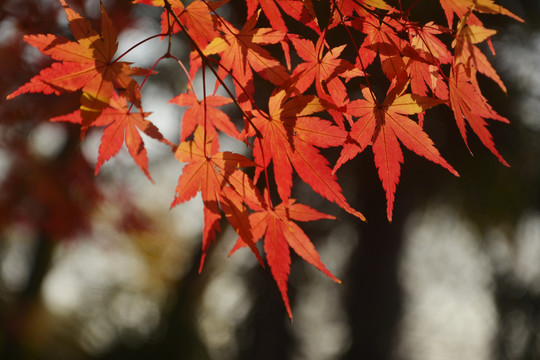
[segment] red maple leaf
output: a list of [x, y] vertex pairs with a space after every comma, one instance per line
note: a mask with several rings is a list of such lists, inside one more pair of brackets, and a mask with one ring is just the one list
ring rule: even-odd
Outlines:
[[217, 129], [235, 138], [240, 138], [240, 134], [235, 126], [231, 121], [228, 115], [221, 111], [217, 107], [232, 103], [232, 99], [223, 97], [218, 95], [208, 95], [201, 102], [192, 90], [187, 93], [183, 93], [173, 98], [168, 102], [183, 106], [190, 106], [185, 112], [182, 119], [182, 125], [180, 139], [182, 141], [186, 140], [194, 131], [198, 125], [206, 129], [209, 135], [213, 137], [218, 136]]
[[454, 117], [458, 126], [461, 135], [468, 147], [466, 128], [466, 122], [470, 125], [475, 134], [479, 137], [481, 141], [499, 160], [504, 166], [510, 166], [500, 154], [495, 147], [492, 136], [487, 128], [486, 117], [503, 122], [508, 123], [509, 121], [494, 111], [483, 96], [476, 80], [474, 68], [470, 77], [464, 65], [462, 64], [452, 68], [449, 79], [449, 93], [450, 105], [454, 113]]
[[318, 33], [320, 33], [319, 25], [312, 1], [310, 0], [277, 0], [277, 2], [283, 11], [296, 20], [300, 23], [312, 29]]
[[289, 32], [277, 4], [286, 13], [294, 19], [303, 24], [320, 33], [317, 17], [311, 0], [246, 0], [248, 15], [250, 17], [256, 13], [260, 9], [264, 12], [272, 27], [277, 30], [287, 33]]
[[443, 101], [417, 95], [404, 93], [404, 85], [389, 90], [386, 98], [382, 104], [378, 103], [369, 88], [365, 88], [361, 91], [365, 99], [353, 100], [347, 107], [350, 114], [358, 118], [351, 128], [349, 139], [344, 145], [339, 159], [335, 167], [334, 172], [343, 164], [361, 152], [370, 144], [373, 149], [375, 163], [378, 169], [379, 177], [386, 192], [387, 204], [387, 217], [391, 222], [396, 188], [399, 181], [401, 164], [404, 160], [399, 142], [415, 153], [446, 168], [455, 175], [459, 176], [457, 172], [442, 158], [432, 141], [419, 124], [412, 120], [407, 115], [417, 114], [441, 103]]
[[247, 7], [248, 13], [248, 17], [251, 17], [261, 9], [265, 14], [270, 21], [272, 28], [284, 32], [288, 32], [287, 28], [277, 5], [277, 1], [271, 0], [246, 0]]
[[[322, 262], [319, 255], [311, 241], [295, 221], [312, 221], [320, 219], [334, 219], [334, 217], [317, 211], [306, 205], [300, 204], [293, 199], [288, 199], [287, 202], [282, 203], [273, 208], [267, 207], [251, 214], [249, 218], [255, 242], [264, 237], [264, 247], [266, 258], [282, 296], [288, 314], [291, 319], [292, 315], [287, 292], [287, 286], [291, 261], [289, 248], [293, 249], [298, 255], [336, 282], [341, 283], [325, 266]], [[246, 244], [241, 236], [234, 248], [231, 250], [231, 254]]]
[[49, 34], [45, 35], [25, 35], [25, 41], [37, 48], [44, 54], [50, 56], [57, 61], [7, 97], [9, 99], [24, 93], [39, 93], [60, 95], [65, 92], [84, 91], [81, 100], [83, 115], [83, 128], [89, 126], [92, 121], [96, 119], [102, 109], [106, 108], [114, 94], [115, 90], [120, 91], [126, 96], [129, 101], [140, 107], [140, 99], [139, 84], [130, 76], [148, 74], [147, 70], [130, 67], [129, 63], [112, 60], [117, 49], [117, 33], [111, 20], [102, 5], [101, 9], [102, 19], [102, 31], [101, 35], [96, 32], [87, 21], [69, 7], [64, 0], [60, 0], [68, 19], [70, 28], [76, 40], [71, 41], [64, 37]]

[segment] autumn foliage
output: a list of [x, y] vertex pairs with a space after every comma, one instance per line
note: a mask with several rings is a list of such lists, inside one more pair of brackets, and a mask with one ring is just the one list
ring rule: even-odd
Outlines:
[[[240, 30], [219, 13], [228, 1], [194, 0], [186, 5], [179, 0], [135, 0], [133, 6], [152, 6], [162, 8], [161, 34], [150, 34], [147, 40], [170, 41], [167, 53], [157, 54], [153, 69], [143, 69], [121, 60], [125, 54], [117, 54], [117, 31], [105, 8], [101, 6], [101, 28], [97, 30], [64, 0], [58, 0], [66, 13], [73, 39], [50, 34], [25, 36], [26, 42], [54, 60], [52, 64], [9, 95], [8, 99], [27, 93], [58, 95], [74, 92], [80, 95], [80, 107], [71, 113], [49, 119], [80, 124], [82, 137], [92, 127], [104, 128], [95, 173], [125, 145], [137, 165], [150, 178], [147, 155], [141, 132], [168, 146], [183, 166], [171, 207], [186, 201], [200, 193], [204, 204], [203, 254], [200, 265], [202, 270], [206, 254], [225, 218], [238, 234], [238, 240], [231, 252], [248, 246], [263, 265], [267, 263], [282, 295], [288, 314], [292, 318], [287, 291], [291, 260], [290, 249], [335, 281], [339, 282], [324, 265], [310, 240], [297, 222], [335, 218], [296, 201], [293, 190], [294, 173], [315, 192], [357, 218], [365, 220], [361, 212], [350, 205], [338, 182], [339, 169], [353, 159], [371, 152], [386, 196], [387, 217], [390, 222], [405, 148], [459, 176], [457, 171], [445, 160], [423, 126], [426, 111], [437, 106], [446, 106], [453, 112], [457, 127], [466, 145], [469, 128], [503, 165], [508, 165], [496, 148], [488, 126], [488, 120], [509, 121], [495, 112], [483, 95], [478, 80], [478, 73], [490, 79], [505, 93], [506, 88], [483, 51], [494, 52], [490, 39], [497, 32], [485, 27], [481, 19], [484, 14], [504, 15], [523, 21], [491, 0], [439, 0], [446, 22], [419, 23], [413, 15], [424, 3], [416, 0], [405, 9], [400, 1], [366, 0], [335, 0], [315, 4], [310, 0], [246, 0], [247, 14]], [[144, 84], [155, 73], [154, 68], [161, 61], [172, 58], [178, 62], [178, 71], [185, 74], [189, 84], [186, 91], [170, 99], [170, 103], [185, 108], [178, 139], [168, 140], [148, 118], [141, 104]], [[184, 64], [172, 54], [170, 39], [177, 36], [187, 38], [191, 47], [189, 64]], [[217, 78], [214, 89], [203, 88], [203, 98], [197, 98], [193, 83], [195, 74], [210, 72]], [[227, 136], [245, 144], [246, 151], [242, 154], [220, 149], [220, 136]], [[232, 119], [219, 107], [235, 103], [241, 119]], [[340, 155], [333, 164], [320, 150], [334, 147]], [[380, 70], [387, 81], [375, 85], [371, 73]], [[272, 92], [262, 105], [259, 84]], [[342, 44], [335, 44], [333, 33], [341, 34]], [[382, 85], [385, 89], [385, 96], [377, 96]]]

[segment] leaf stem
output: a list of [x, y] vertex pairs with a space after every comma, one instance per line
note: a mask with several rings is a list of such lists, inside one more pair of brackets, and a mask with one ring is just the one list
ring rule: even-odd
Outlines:
[[165, 36], [169, 34], [157, 34], [152, 36], [151, 36], [139, 42], [132, 46], [122, 54], [114, 60], [113, 59], [112, 63], [116, 63], [118, 61], [130, 52], [135, 48], [150, 40], [151, 40], [159, 36]]

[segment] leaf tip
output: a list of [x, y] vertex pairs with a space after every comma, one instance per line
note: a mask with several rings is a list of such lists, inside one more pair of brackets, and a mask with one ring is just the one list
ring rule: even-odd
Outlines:
[[293, 317], [292, 312], [289, 305], [287, 303], [287, 312], [289, 319], [292, 324], [293, 321]]
[[388, 204], [387, 211], [387, 219], [389, 223], [392, 223], [393, 213], [393, 204]]
[[455, 176], [458, 177], [460, 177], [460, 175], [453, 167], [449, 166], [448, 170]]
[[206, 255], [206, 251], [205, 253], [203, 249], [203, 254], [201, 256], [198, 272], [200, 274], [201, 274], [204, 266]]

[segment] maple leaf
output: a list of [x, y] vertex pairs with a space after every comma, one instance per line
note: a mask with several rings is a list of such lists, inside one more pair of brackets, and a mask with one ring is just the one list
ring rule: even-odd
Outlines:
[[472, 11], [477, 11], [481, 13], [506, 15], [523, 23], [524, 20], [503, 7], [494, 3], [493, 0], [440, 0], [440, 3], [445, 13], [449, 27], [452, 27], [453, 23], [454, 13], [460, 19], [470, 16], [471, 24], [478, 25], [482, 24], [474, 14], [472, 14]]
[[350, 18], [353, 17], [355, 12], [361, 17], [368, 16], [373, 9], [389, 10], [393, 9], [383, 0], [333, 0], [332, 2], [334, 7], [332, 13], [332, 19], [328, 27], [328, 28], [332, 28], [342, 24], [342, 17]]
[[113, 24], [102, 5], [101, 7], [102, 23], [102, 31], [101, 35], [96, 32], [86, 20], [68, 6], [65, 0], [60, 0], [68, 19], [70, 28], [77, 41], [71, 41], [64, 37], [50, 34], [44, 35], [25, 35], [25, 41], [57, 61], [34, 77], [27, 83], [6, 97], [10, 99], [24, 93], [39, 93], [60, 95], [65, 92], [73, 92], [81, 89], [83, 93], [81, 99], [83, 114], [83, 127], [87, 127], [109, 103], [116, 89], [124, 94], [129, 101], [140, 107], [140, 98], [139, 85], [131, 76], [147, 74], [147, 70], [136, 68], [131, 68], [129, 63], [112, 60], [117, 49], [117, 34]]
[[243, 88], [238, 88], [237, 94], [242, 94], [245, 88], [249, 96], [254, 93], [253, 83], [253, 74], [252, 69], [256, 71], [260, 76], [278, 86], [289, 79], [289, 74], [279, 61], [272, 57], [269, 52], [260, 46], [264, 44], [273, 44], [284, 40], [285, 33], [269, 28], [255, 28], [259, 15], [259, 11], [247, 20], [243, 28], [239, 31], [232, 26], [228, 26], [224, 29], [224, 35], [214, 39], [203, 51], [205, 56], [216, 54], [220, 54], [220, 67], [217, 75], [223, 79], [227, 75], [227, 71], [231, 72], [235, 81]]
[[[251, 214], [249, 218], [253, 233], [253, 238], [257, 241], [264, 237], [264, 251], [273, 276], [281, 293], [288, 315], [292, 320], [292, 314], [289, 301], [287, 286], [291, 263], [290, 252], [290, 247], [302, 258], [336, 282], [341, 283], [323, 264], [318, 253], [309, 238], [299, 226], [292, 220], [301, 221], [312, 221], [322, 219], [334, 219], [334, 217], [317, 211], [304, 204], [296, 203], [296, 199], [289, 199], [273, 208], [267, 207]], [[229, 254], [245, 246], [245, 240], [241, 237]]]
[[260, 8], [264, 12], [266, 16], [270, 21], [272, 28], [286, 33], [288, 30], [282, 17], [277, 5], [277, 1], [271, 0], [246, 0], [247, 7], [247, 11], [248, 18], [253, 16]]
[[406, 81], [407, 76], [405, 71], [406, 67], [403, 58], [403, 53], [408, 45], [408, 43], [399, 37], [395, 30], [401, 28], [401, 25], [396, 21], [388, 17], [386, 17], [382, 20], [371, 14], [360, 21], [353, 22], [353, 25], [367, 35], [359, 49], [358, 60], [360, 63], [360, 68], [364, 71], [374, 60], [377, 55], [379, 56], [383, 72], [390, 80], [398, 79], [402, 82]]
[[408, 30], [411, 47], [415, 49], [424, 58], [433, 62], [436, 61], [441, 64], [447, 64], [452, 62], [453, 55], [447, 47], [437, 36], [437, 35], [449, 33], [450, 30], [433, 22], [429, 22], [422, 26], [410, 23], [405, 26]]
[[449, 79], [449, 93], [450, 105], [454, 113], [454, 117], [458, 126], [461, 135], [468, 147], [466, 128], [466, 122], [470, 125], [475, 134], [479, 137], [481, 141], [499, 160], [504, 166], [510, 166], [500, 154], [495, 147], [491, 133], [488, 131], [485, 119], [489, 118], [503, 122], [508, 123], [509, 121], [494, 111], [483, 96], [479, 87], [475, 79], [474, 70], [470, 77], [463, 64], [452, 67]]
[[231, 136], [238, 139], [240, 138], [240, 134], [235, 126], [227, 115], [216, 107], [232, 103], [232, 99], [223, 97], [218, 95], [212, 95], [206, 96], [201, 102], [192, 90], [187, 93], [183, 93], [173, 98], [168, 102], [181, 106], [190, 106], [183, 115], [180, 139], [182, 141], [186, 140], [193, 132], [198, 125], [206, 129], [210, 136], [217, 136], [218, 129]]
[[470, 75], [472, 66], [481, 73], [490, 78], [497, 83], [502, 90], [506, 93], [506, 88], [496, 71], [487, 58], [475, 44], [485, 41], [490, 37], [496, 34], [495, 30], [485, 28], [479, 25], [467, 25], [460, 21], [460, 25], [458, 25], [458, 31], [455, 39], [452, 45], [455, 49], [454, 61], [454, 65], [463, 64]]
[[[428, 88], [434, 96], [440, 99], [448, 99], [448, 87], [446, 81], [446, 75], [442, 73], [441, 65], [446, 64], [450, 64], [453, 60], [453, 56], [447, 46], [435, 36], [449, 31], [430, 22], [421, 27], [414, 24], [404, 25], [408, 30], [411, 48], [403, 58], [406, 65], [406, 70], [408, 74], [412, 93], [423, 96], [428, 96]], [[424, 118], [424, 112], [420, 112], [418, 116], [420, 126], [423, 126]]]
[[331, 49], [323, 56], [323, 51], [325, 39], [322, 35], [315, 46], [312, 41], [295, 37], [289, 37], [298, 54], [305, 62], [298, 64], [293, 72], [293, 76], [297, 75], [299, 79], [296, 83], [295, 86], [299, 94], [303, 93], [315, 82], [318, 96], [323, 97], [329, 100], [333, 100], [333, 103], [338, 106], [343, 106], [347, 97], [347, 92], [343, 82], [339, 79], [338, 75], [350, 70], [354, 69], [354, 65], [344, 59], [338, 58], [347, 45], [338, 46]]
[[[278, 192], [284, 203], [291, 195], [293, 166], [300, 177], [318, 193], [329, 200], [337, 204], [348, 212], [364, 220], [364, 216], [350, 206], [343, 195], [336, 178], [332, 173], [327, 159], [319, 153], [318, 147], [323, 148], [342, 145], [346, 138], [346, 131], [334, 125], [329, 121], [310, 115], [327, 109], [316, 96], [297, 96], [290, 99], [286, 90], [282, 89], [274, 92], [269, 100], [269, 114], [254, 110], [254, 117], [251, 122], [262, 136], [259, 141], [255, 141], [253, 153], [256, 162], [266, 168], [272, 160]], [[249, 136], [255, 136], [255, 131], [251, 128]], [[256, 174], [260, 173], [263, 169], [257, 167]]]
[[204, 206], [203, 251], [199, 271], [201, 271], [208, 250], [215, 237], [216, 232], [220, 230], [219, 220], [221, 219], [220, 205], [222, 210], [231, 224], [252, 250], [262, 264], [262, 260], [252, 238], [247, 210], [242, 205], [247, 204], [254, 208], [260, 208], [262, 200], [251, 180], [238, 168], [256, 166], [254, 162], [239, 154], [228, 152], [218, 152], [219, 146], [218, 140], [209, 134], [205, 134], [205, 130], [201, 127], [197, 127], [194, 134], [194, 140], [180, 143], [175, 153], [175, 157], [181, 162], [187, 162], [178, 181], [175, 198], [171, 205], [173, 207], [192, 198], [200, 191]]
[[[151, 181], [153, 181], [149, 173], [147, 152], [139, 132], [140, 131], [157, 140], [172, 145], [162, 135], [156, 126], [145, 118], [151, 113], [131, 112], [124, 97], [119, 96], [115, 93], [112, 98], [108, 107], [104, 109], [92, 124], [92, 126], [105, 126], [98, 152], [98, 157], [95, 172], [96, 176], [104, 162], [118, 153], [122, 145], [125, 143], [131, 156], [135, 162]], [[84, 121], [80, 109], [72, 113], [57, 117], [51, 118], [50, 121], [65, 121], [80, 124]]]
[[319, 34], [320, 34], [319, 24], [314, 8], [313, 4], [311, 0], [276, 0], [279, 5], [284, 12], [300, 23], [312, 29]]
[[253, 16], [259, 9], [263, 11], [270, 23], [273, 29], [288, 33], [289, 31], [281, 14], [279, 7], [290, 16], [299, 22], [309, 27], [318, 33], [320, 33], [318, 22], [313, 5], [311, 0], [246, 0], [248, 13], [248, 17]]
[[315, 46], [310, 40], [289, 36], [290, 39], [298, 54], [305, 62], [298, 64], [292, 73], [291, 82], [294, 82], [294, 86], [296, 94], [303, 94], [314, 82], [318, 97], [323, 99], [334, 105], [333, 107], [328, 107], [327, 111], [331, 114], [335, 122], [342, 128], [344, 128], [343, 118], [345, 105], [349, 102], [348, 92], [343, 82], [339, 76], [346, 76], [349, 80], [353, 77], [364, 76], [364, 73], [356, 68], [353, 64], [346, 60], [339, 57], [347, 45], [343, 45], [332, 48], [323, 55], [325, 40], [323, 31]]
[[[196, 43], [199, 47], [203, 48], [218, 35], [223, 19], [219, 18], [212, 12], [228, 2], [230, 0], [214, 1], [209, 1], [195, 0], [185, 6], [183, 2], [179, 0], [168, 0], [171, 8], [188, 31], [190, 36]], [[172, 15], [168, 13], [165, 9], [161, 16], [161, 25], [162, 33], [167, 34], [171, 25], [173, 34], [181, 31], [181, 27], [176, 22]], [[140, 3], [160, 7], [165, 7], [165, 0], [134, 0], [133, 3]]]
[[352, 115], [358, 118], [351, 128], [348, 141], [344, 145], [340, 156], [334, 168], [334, 172], [347, 161], [353, 158], [364, 150], [368, 145], [372, 146], [375, 163], [378, 169], [379, 177], [386, 192], [387, 204], [387, 218], [391, 222], [396, 188], [399, 181], [401, 166], [404, 160], [399, 141], [410, 150], [427, 159], [442, 166], [458, 177], [460, 175], [444, 160], [430, 138], [423, 130], [420, 125], [411, 119], [407, 115], [417, 114], [443, 102], [439, 100], [412, 94], [403, 93], [406, 86], [402, 86], [389, 89], [386, 98], [382, 104], [378, 103], [369, 88], [362, 89], [363, 99], [355, 100], [348, 104], [347, 111]]
[[428, 86], [434, 95], [441, 99], [448, 99], [448, 90], [439, 66], [443, 64], [450, 64], [453, 60], [453, 55], [443, 42], [435, 36], [445, 32], [445, 30], [430, 22], [421, 27], [415, 26], [408, 27], [411, 47], [414, 51], [406, 61], [407, 71], [410, 77], [411, 91], [416, 94], [424, 96], [428, 94]]

